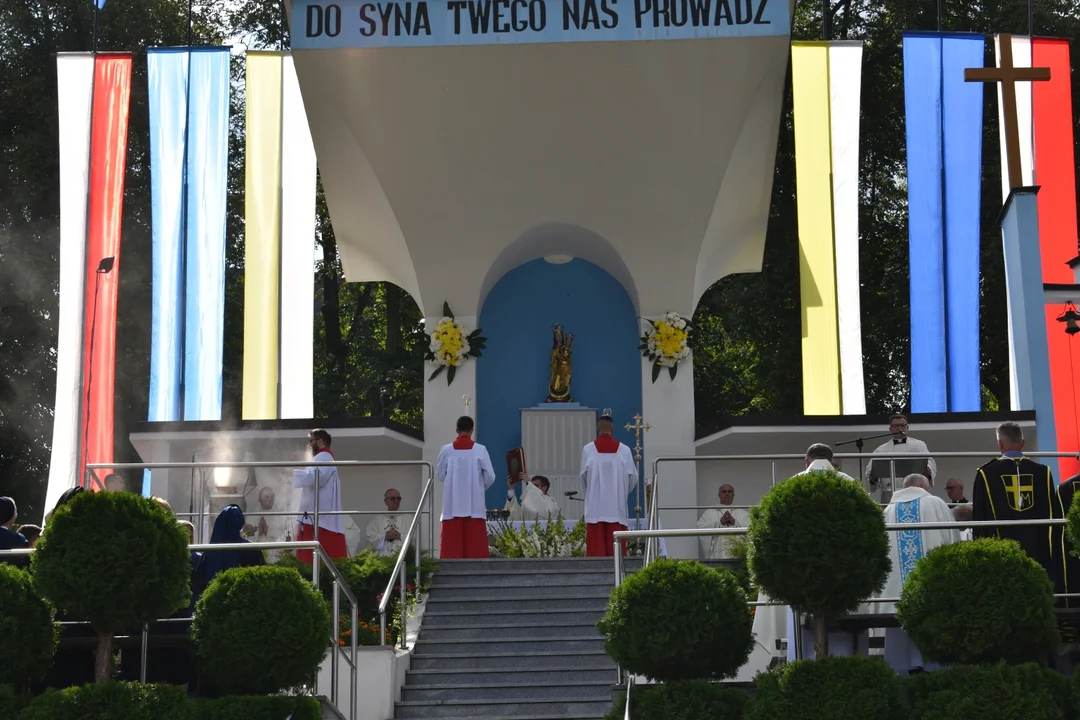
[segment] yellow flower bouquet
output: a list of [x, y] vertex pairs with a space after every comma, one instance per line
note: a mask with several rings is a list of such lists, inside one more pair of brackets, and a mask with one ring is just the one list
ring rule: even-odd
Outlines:
[[466, 333], [463, 327], [455, 319], [448, 304], [444, 302], [443, 309], [443, 316], [428, 337], [428, 347], [424, 359], [437, 365], [427, 380], [433, 380], [446, 369], [447, 385], [452, 383], [458, 367], [470, 358], [479, 358], [486, 346], [486, 339], [481, 334], [482, 330], [478, 328], [470, 333]]
[[690, 322], [671, 311], [657, 320], [644, 319], [651, 326], [640, 339], [639, 351], [653, 363], [652, 380], [655, 383], [662, 369], [666, 367], [672, 380], [676, 378], [678, 364], [690, 356], [690, 335], [692, 328]]

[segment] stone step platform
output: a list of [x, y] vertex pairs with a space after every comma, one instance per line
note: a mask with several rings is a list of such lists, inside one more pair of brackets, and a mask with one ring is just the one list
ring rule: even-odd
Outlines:
[[605, 682], [574, 681], [542, 684], [532, 680], [524, 668], [517, 682], [498, 684], [485, 683], [436, 685], [419, 687], [405, 687], [401, 696], [403, 702], [455, 700], [459, 701], [500, 700], [510, 702], [529, 703], [554, 700], [594, 699], [599, 696], [609, 697], [614, 686], [614, 674], [610, 675]]
[[527, 587], [532, 588], [549, 585], [555, 581], [563, 585], [586, 585], [593, 586], [613, 584], [614, 575], [610, 570], [585, 572], [568, 572], [548, 568], [535, 571], [518, 570], [485, 576], [473, 571], [442, 571], [436, 574], [431, 590], [461, 587], [474, 586], [479, 575], [489, 582], [489, 587]]
[[510, 643], [525, 639], [576, 637], [587, 636], [594, 633], [599, 634], [595, 622], [589, 618], [555, 624], [550, 623], [536, 624], [534, 618], [529, 618], [530, 622], [491, 624], [483, 626], [465, 625], [454, 625], [434, 627], [423, 626], [419, 636], [419, 640], [439, 640], [472, 639], [498, 641]]
[[593, 582], [570, 583], [555, 578], [543, 585], [504, 585], [505, 580], [492, 582], [482, 581], [487, 579], [474, 577], [471, 582], [453, 586], [438, 586], [438, 580], [433, 581], [428, 600], [436, 598], [440, 601], [457, 600], [491, 600], [546, 599], [558, 598], [567, 599], [590, 598], [602, 598], [606, 602], [613, 586], [613, 580], [606, 586]]
[[395, 718], [399, 720], [434, 718], [481, 718], [488, 720], [495, 718], [522, 720], [529, 718], [548, 718], [594, 720], [602, 719], [612, 707], [612, 696], [610, 692], [606, 696], [593, 699], [518, 702], [508, 702], [504, 700], [478, 701], [463, 700], [398, 702]]
[[428, 597], [425, 614], [425, 623], [429, 614], [484, 613], [505, 613], [510, 610], [522, 612], [530, 611], [541, 612], [554, 609], [572, 609], [596, 613], [597, 620], [602, 616], [610, 596], [611, 587], [604, 591], [598, 590], [591, 596], [557, 594], [538, 597], [534, 592], [519, 593], [517, 597], [491, 596], [489, 588], [487, 596], [477, 593], [470, 597], [448, 598], [433, 591]]
[[579, 682], [602, 683], [614, 683], [616, 679], [616, 670], [613, 662], [610, 667], [594, 668], [568, 667], [559, 662], [560, 668], [546, 670], [538, 669], [531, 657], [525, 661], [519, 661], [514, 668], [487, 668], [480, 670], [465, 670], [456, 668], [431, 670], [408, 670], [405, 683], [411, 688], [459, 684], [464, 685], [474, 685], [489, 682], [496, 686], [511, 683], [521, 683], [525, 678], [528, 682], [543, 684]]
[[557, 606], [529, 608], [514, 604], [509, 606], [504, 603], [495, 611], [480, 611], [472, 610], [449, 612], [429, 608], [425, 613], [423, 619], [423, 628], [428, 629], [449, 627], [496, 627], [509, 624], [521, 624], [528, 620], [541, 621], [550, 626], [572, 625], [578, 623], [593, 623], [598, 611], [603, 609], [603, 604], [598, 608], [581, 608], [572, 602], [571, 607]]
[[[595, 631], [590, 635], [579, 635], [562, 638], [522, 638], [507, 644], [517, 651], [519, 657], [528, 657], [539, 651], [603, 650], [603, 637]], [[494, 642], [488, 639], [472, 639], [426, 640], [417, 643], [413, 652], [413, 657], [422, 657], [428, 654], [463, 655], [472, 655], [503, 646], [503, 642]]]
[[502, 672], [509, 668], [518, 668], [527, 660], [529, 667], [534, 671], [565, 669], [610, 669], [614, 677], [615, 663], [606, 655], [601, 645], [593, 649], [582, 651], [558, 651], [534, 652], [525, 659], [520, 653], [513, 650], [500, 648], [486, 649], [482, 646], [476, 646], [477, 653], [467, 654], [434, 653], [415, 655], [411, 658], [410, 672], [440, 670], [451, 670], [455, 671], [472, 670], [479, 672]]

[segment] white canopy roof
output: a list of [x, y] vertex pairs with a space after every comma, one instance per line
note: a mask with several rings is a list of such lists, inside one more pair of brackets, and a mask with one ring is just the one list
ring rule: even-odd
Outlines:
[[535, 258], [565, 253], [600, 265], [624, 285], [640, 314], [691, 313], [703, 291], [724, 275], [761, 269], [789, 44], [786, 36], [668, 41], [587, 42], [483, 46], [294, 50], [293, 54], [344, 271], [349, 281], [391, 281], [411, 293], [426, 315], [439, 315], [444, 299], [459, 316], [478, 315], [485, 295], [508, 270]]

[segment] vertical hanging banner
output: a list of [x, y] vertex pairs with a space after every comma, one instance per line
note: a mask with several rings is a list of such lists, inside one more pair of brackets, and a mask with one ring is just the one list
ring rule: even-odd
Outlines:
[[[1020, 143], [1020, 158], [1024, 184], [1040, 186], [1037, 196], [1039, 239], [1043, 283], [1070, 284], [1074, 282], [1073, 273], [1066, 263], [1076, 255], [1077, 217], [1074, 140], [1069, 41], [1065, 39], [1012, 37], [1013, 64], [1017, 67], [1041, 67], [1050, 69], [1050, 81], [1016, 84]], [[1064, 312], [1064, 305], [1049, 304], [1044, 307], [1057, 449], [1066, 452], [1080, 452], [1080, 431], [1076, 420], [1080, 406], [1080, 353], [1070, 353], [1070, 338], [1056, 318]], [[1080, 473], [1080, 463], [1070, 458], [1060, 458], [1061, 480]], [[1001, 154], [1004, 199], [1008, 197], [1008, 162], [1002, 133]], [[1018, 410], [1018, 383], [1015, 374], [1016, 362], [1011, 362], [1013, 407]], [[1000, 37], [995, 37], [996, 55], [1000, 66]]]
[[978, 334], [982, 133], [982, 86], [964, 81], [964, 69], [983, 66], [985, 35], [954, 33], [905, 33], [903, 40], [909, 218], [911, 350], [911, 408], [913, 412], [964, 412], [981, 410], [980, 352]]
[[119, 262], [132, 68], [132, 55], [98, 53], [95, 58], [90, 161], [90, 183], [88, 199], [88, 228], [85, 307], [89, 310], [84, 326], [83, 384], [85, 398], [82, 410], [83, 433], [82, 464], [112, 462], [114, 451], [115, 364], [117, 303], [120, 266]]
[[60, 186], [60, 226], [57, 366], [56, 394], [50, 466], [45, 505], [47, 511], [54, 507], [60, 495], [79, 481], [80, 410], [82, 403], [82, 349], [86, 271], [87, 201], [89, 186], [91, 123], [94, 78], [94, 56], [87, 53], [62, 53], [57, 56]]
[[228, 169], [229, 70], [231, 51], [226, 47], [192, 49], [190, 55], [186, 161], [185, 316], [184, 341], [183, 420], [221, 420], [224, 331], [226, 210]]
[[280, 365], [280, 418], [313, 418], [314, 257], [316, 212], [316, 156], [291, 52], [285, 53], [282, 62], [281, 194]]
[[282, 99], [282, 60], [279, 52], [247, 52], [246, 98], [245, 247], [245, 299], [242, 419], [276, 419], [278, 413], [280, 238], [280, 210]]
[[858, 150], [862, 47], [860, 42], [810, 42], [792, 44], [792, 69], [803, 335], [802, 346], [804, 414], [812, 415], [865, 414], [861, 334], [858, 240]]

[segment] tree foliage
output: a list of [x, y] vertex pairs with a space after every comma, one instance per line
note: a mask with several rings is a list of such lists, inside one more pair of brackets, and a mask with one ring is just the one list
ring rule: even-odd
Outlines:
[[52, 664], [58, 638], [58, 626], [54, 623], [52, 608], [35, 592], [28, 572], [6, 563], [0, 563], [0, 636], [8, 650], [4, 662], [0, 664], [0, 685], [10, 683], [20, 687], [27, 683], [41, 680]]
[[131, 493], [113, 492], [82, 492], [55, 512], [37, 545], [31, 564], [35, 585], [39, 592], [70, 618], [88, 620], [98, 635], [97, 681], [104, 682], [111, 678], [112, 638], [117, 631], [140, 627], [145, 623], [165, 617], [188, 604], [190, 597], [190, 560], [187, 531], [178, 524], [175, 517], [157, 502]]

